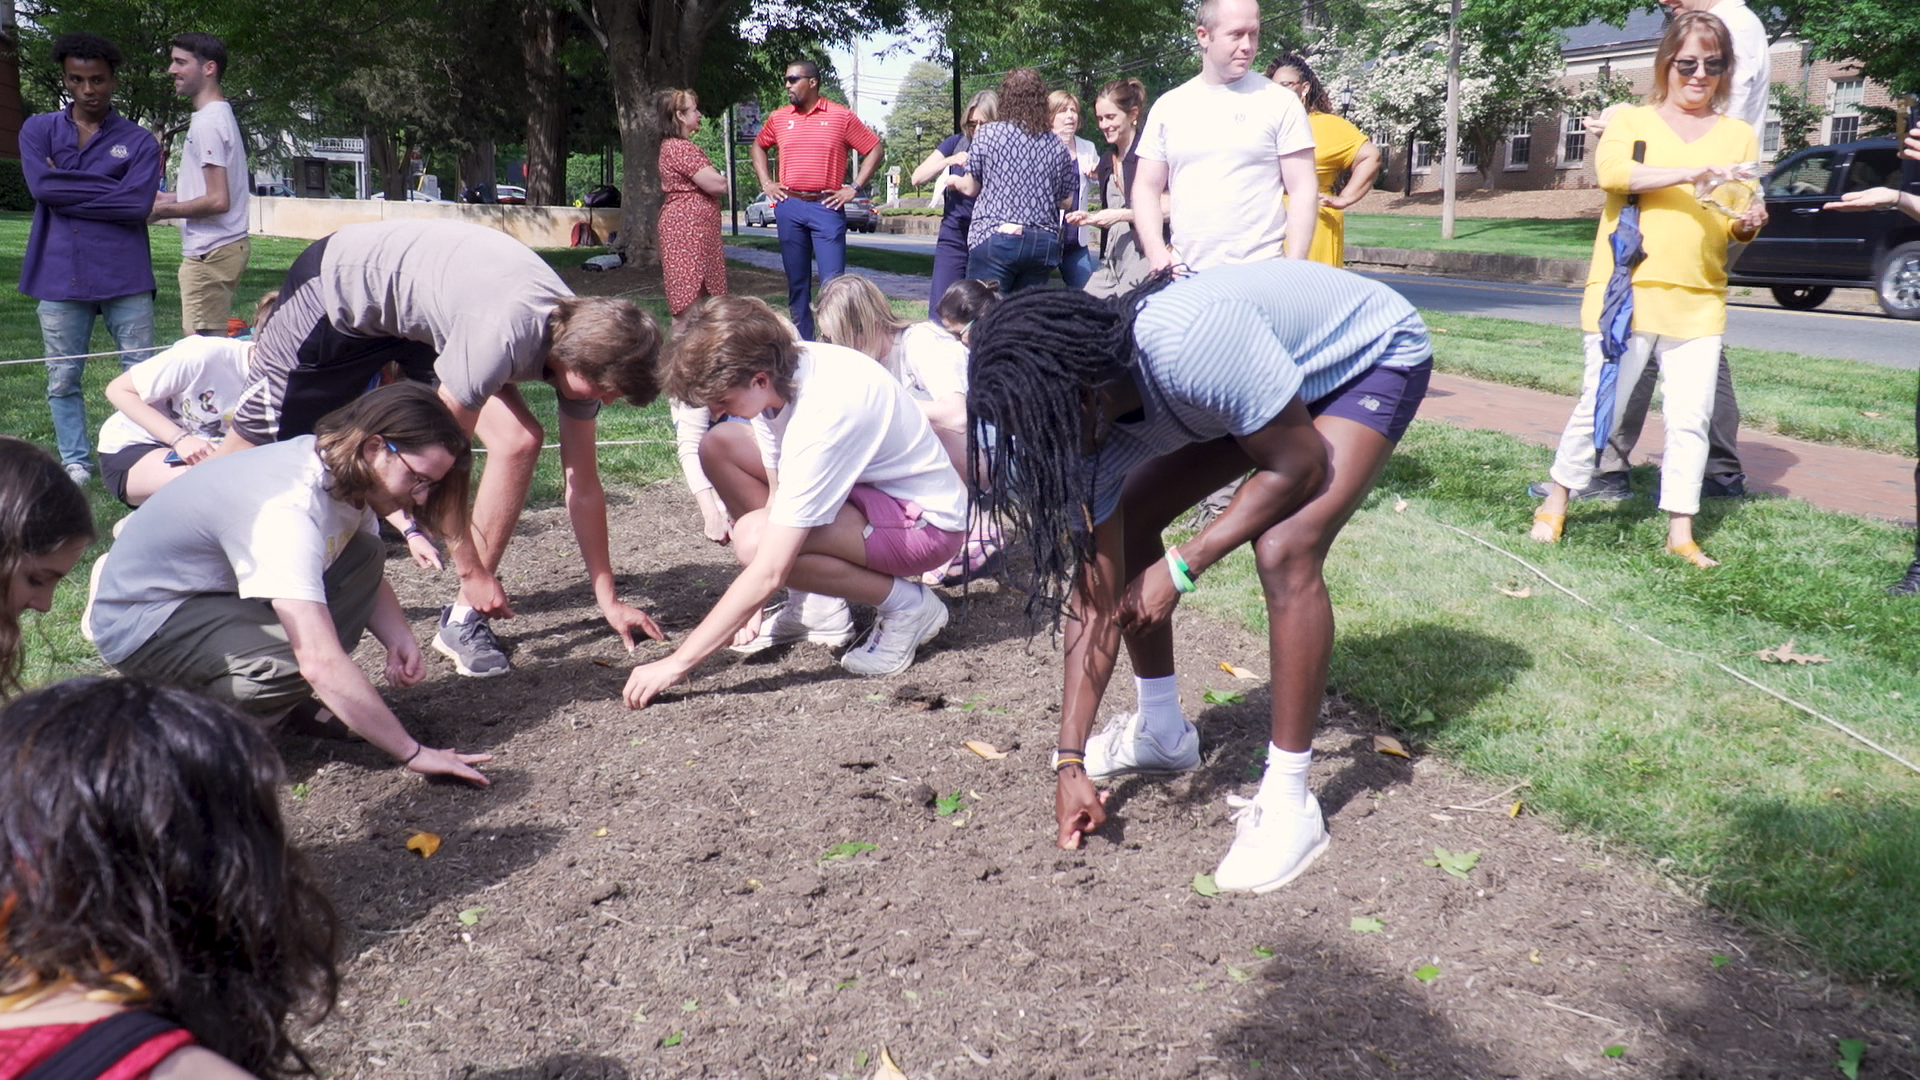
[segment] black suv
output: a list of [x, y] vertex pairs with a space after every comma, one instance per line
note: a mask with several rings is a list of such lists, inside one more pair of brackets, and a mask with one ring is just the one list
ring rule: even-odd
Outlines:
[[[1898, 143], [1886, 138], [1809, 148], [1780, 161], [1762, 182], [1770, 222], [1738, 258], [1728, 277], [1731, 285], [1769, 288], [1781, 306], [1798, 311], [1816, 308], [1838, 287], [1872, 288], [1885, 313], [1899, 319], [1920, 319], [1920, 224], [1895, 209], [1855, 212], [1828, 210], [1823, 207], [1847, 192], [1881, 186], [1904, 187]], [[1920, 168], [1903, 189], [1920, 193]]]

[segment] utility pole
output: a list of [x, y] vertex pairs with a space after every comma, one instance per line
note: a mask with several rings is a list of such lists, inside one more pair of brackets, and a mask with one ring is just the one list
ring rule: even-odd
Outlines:
[[1441, 239], [1452, 240], [1455, 235], [1455, 210], [1458, 157], [1458, 128], [1460, 100], [1460, 31], [1459, 26], [1461, 0], [1452, 0], [1449, 28], [1449, 52], [1447, 93], [1445, 111], [1445, 139], [1442, 184], [1443, 200], [1441, 224]]

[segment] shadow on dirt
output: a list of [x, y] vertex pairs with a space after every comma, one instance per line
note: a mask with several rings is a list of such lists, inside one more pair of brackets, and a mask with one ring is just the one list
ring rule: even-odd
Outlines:
[[625, 1064], [611, 1057], [585, 1054], [560, 1054], [518, 1066], [485, 1070], [469, 1067], [455, 1074], [451, 1080], [629, 1080], [632, 1074]]

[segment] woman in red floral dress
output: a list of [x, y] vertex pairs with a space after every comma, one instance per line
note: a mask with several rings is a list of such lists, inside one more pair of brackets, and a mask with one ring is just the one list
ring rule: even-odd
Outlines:
[[658, 220], [658, 236], [669, 311], [677, 319], [702, 294], [725, 297], [728, 293], [721, 242], [719, 200], [728, 186], [704, 152], [688, 139], [703, 123], [696, 96], [689, 90], [666, 90], [657, 95], [656, 106], [662, 134], [659, 171], [663, 199]]

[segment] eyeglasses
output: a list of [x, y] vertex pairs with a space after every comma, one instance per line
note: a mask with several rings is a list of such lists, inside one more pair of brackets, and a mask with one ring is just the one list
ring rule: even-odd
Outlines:
[[1698, 69], [1703, 66], [1705, 75], [1711, 77], [1724, 75], [1727, 65], [1725, 58], [1715, 57], [1702, 61], [1691, 58], [1677, 58], [1672, 61], [1673, 67], [1684, 77], [1693, 77]]
[[386, 449], [398, 459], [409, 474], [411, 480], [410, 493], [421, 493], [421, 498], [431, 498], [440, 485], [441, 481], [425, 476], [415, 469], [405, 458], [401, 451], [391, 441], [382, 439]]

